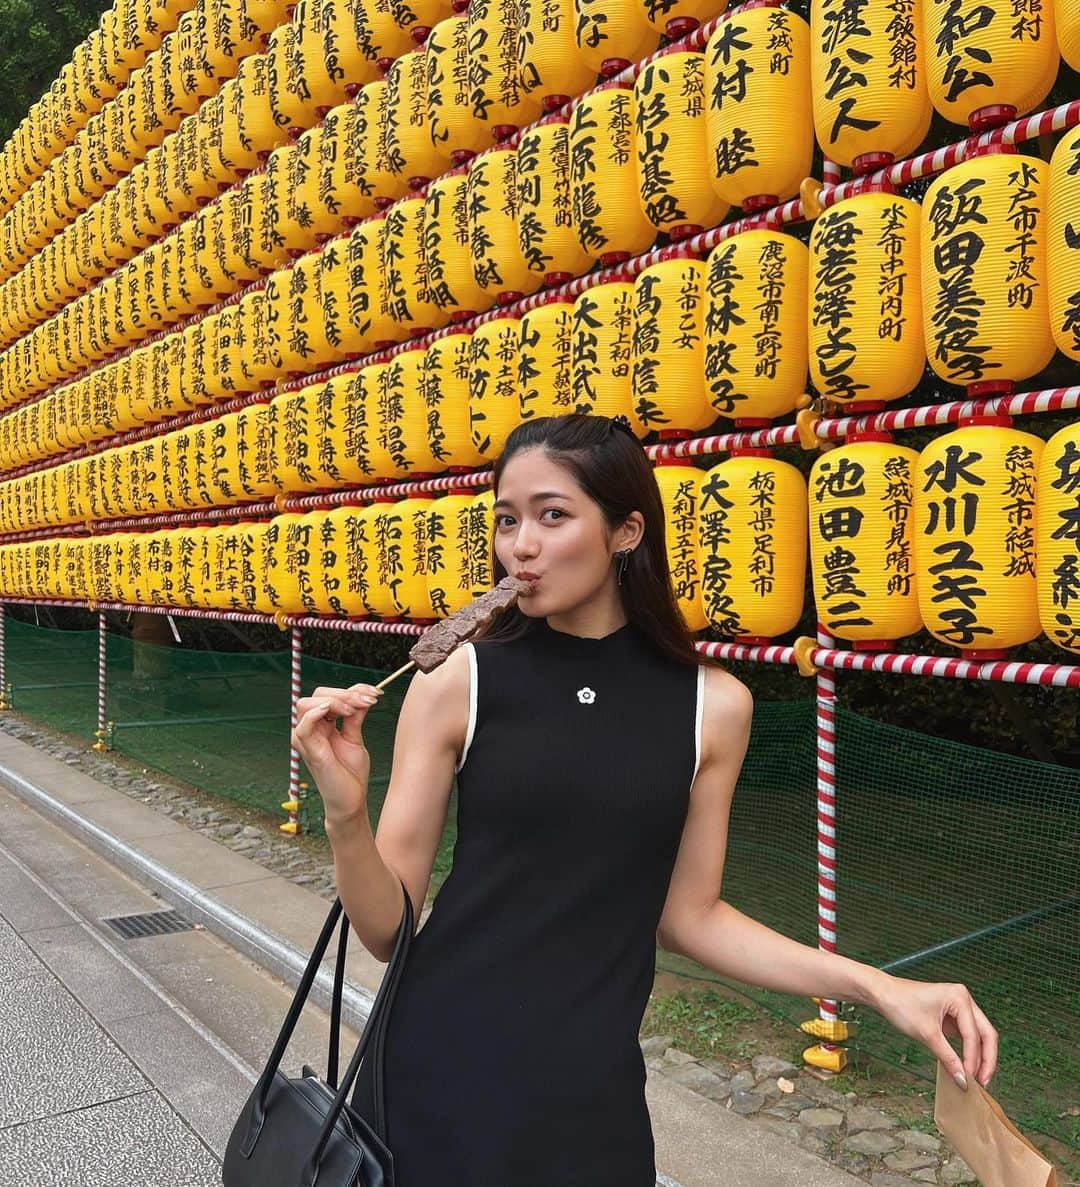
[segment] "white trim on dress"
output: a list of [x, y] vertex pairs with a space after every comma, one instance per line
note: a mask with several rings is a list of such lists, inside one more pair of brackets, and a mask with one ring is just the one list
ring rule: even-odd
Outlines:
[[463, 645], [468, 655], [470, 676], [469, 712], [467, 732], [461, 756], [455, 767], [455, 773], [460, 772], [466, 760], [475, 730], [477, 714], [477, 664], [474, 646], [472, 642], [468, 642]]
[[702, 727], [704, 704], [705, 672], [705, 665], [699, 664], [697, 670], [696, 710], [695, 719], [695, 762], [691, 785], [696, 777], [701, 763], [702, 747]]

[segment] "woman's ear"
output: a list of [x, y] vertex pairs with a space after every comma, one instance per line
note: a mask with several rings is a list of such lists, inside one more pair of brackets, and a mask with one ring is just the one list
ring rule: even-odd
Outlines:
[[618, 533], [618, 550], [629, 548], [634, 549], [639, 546], [644, 536], [644, 518], [641, 512], [633, 511], [620, 527]]

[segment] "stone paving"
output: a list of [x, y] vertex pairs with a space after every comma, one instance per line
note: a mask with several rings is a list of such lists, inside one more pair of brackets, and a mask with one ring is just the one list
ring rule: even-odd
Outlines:
[[[752, 1068], [738, 1070], [721, 1060], [698, 1060], [672, 1046], [670, 1036], [656, 1035], [642, 1041], [647, 1067], [745, 1117], [748, 1122], [827, 1160], [876, 1187], [915, 1187], [915, 1183], [955, 1187], [977, 1181], [967, 1164], [938, 1137], [908, 1127], [880, 1111], [860, 1104], [856, 1093], [843, 1094], [796, 1066], [766, 1054], [753, 1059]], [[334, 869], [329, 857], [303, 849], [260, 828], [235, 819], [241, 813], [225, 800], [213, 808], [158, 772], [133, 769], [115, 756], [72, 745], [51, 733], [9, 713], [0, 715], [0, 730], [33, 745], [119, 791], [149, 805], [286, 878], [330, 900], [334, 897]]]

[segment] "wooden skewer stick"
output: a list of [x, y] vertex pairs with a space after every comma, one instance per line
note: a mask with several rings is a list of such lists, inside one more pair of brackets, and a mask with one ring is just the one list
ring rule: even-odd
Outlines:
[[416, 666], [415, 661], [410, 661], [378, 683], [375, 687], [382, 690], [394, 680]]

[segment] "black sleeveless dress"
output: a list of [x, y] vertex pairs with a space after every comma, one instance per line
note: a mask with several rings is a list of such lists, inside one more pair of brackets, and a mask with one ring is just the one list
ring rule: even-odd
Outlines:
[[[509, 644], [480, 640], [471, 645], [470, 725], [458, 774], [458, 830], [452, 868], [411, 948], [388, 1024], [385, 1055], [387, 1141], [395, 1159], [396, 1187], [655, 1187], [654, 1141], [644, 1093], [646, 1074], [637, 1036], [654, 978], [655, 940], [699, 762], [703, 672], [669, 660], [631, 623], [598, 640], [569, 635], [536, 618], [526, 636]], [[372, 1117], [370, 1085], [362, 1074], [357, 1102], [363, 1116]]]

